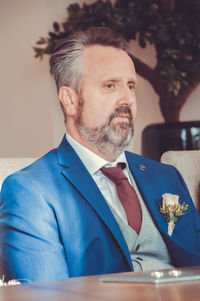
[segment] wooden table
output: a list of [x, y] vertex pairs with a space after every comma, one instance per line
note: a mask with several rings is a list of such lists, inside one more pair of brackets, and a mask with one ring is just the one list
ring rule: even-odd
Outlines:
[[99, 282], [99, 276], [91, 276], [87, 277], [81, 277], [62, 280], [42, 282], [9, 287], [0, 287], [0, 301], [43, 301], [47, 300], [50, 301], [54, 300], [59, 301], [127, 301], [200, 301], [200, 281], [179, 282], [164, 284], [153, 284], [131, 283], [105, 283]]

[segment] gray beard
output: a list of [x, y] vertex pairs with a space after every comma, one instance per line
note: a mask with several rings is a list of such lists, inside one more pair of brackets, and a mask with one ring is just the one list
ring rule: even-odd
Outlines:
[[[76, 122], [77, 127], [79, 131], [86, 140], [97, 150], [101, 153], [104, 157], [109, 159], [109, 161], [114, 161], [119, 155], [119, 154], [123, 152], [126, 146], [128, 146], [133, 136], [134, 129], [133, 124], [133, 119], [132, 114], [130, 110], [127, 106], [123, 106], [116, 109], [114, 113], [111, 115], [106, 123], [100, 126], [91, 128], [86, 127], [82, 119], [83, 102], [80, 101], [79, 113]], [[120, 114], [120, 113], [124, 113], [129, 114], [129, 123], [125, 122], [120, 122], [112, 125], [112, 119]]]

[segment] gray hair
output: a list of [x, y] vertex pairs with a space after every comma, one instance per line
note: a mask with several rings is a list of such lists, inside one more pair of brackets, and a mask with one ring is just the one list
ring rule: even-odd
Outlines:
[[92, 45], [112, 46], [113, 47], [124, 50], [129, 56], [129, 53], [127, 41], [116, 32], [106, 27], [92, 27], [84, 31], [76, 32], [72, 34], [68, 37], [62, 39], [58, 41], [54, 49], [50, 58], [50, 71], [56, 83], [57, 89], [59, 92], [60, 87], [65, 85], [71, 87], [79, 94], [81, 89], [81, 85], [84, 78], [85, 72], [83, 65], [83, 53], [85, 48]]

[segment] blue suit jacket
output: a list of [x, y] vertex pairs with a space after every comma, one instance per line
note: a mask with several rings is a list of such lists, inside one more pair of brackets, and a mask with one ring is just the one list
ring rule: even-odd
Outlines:
[[[64, 137], [63, 141], [58, 148], [51, 151], [28, 167], [8, 177], [2, 185], [0, 214], [1, 254], [4, 268], [7, 278], [28, 279], [32, 281], [47, 280], [87, 275], [131, 271], [133, 269], [128, 248], [119, 227], [99, 189], [78, 156]], [[179, 172], [173, 167], [150, 160], [132, 153], [126, 152], [128, 163], [146, 205], [167, 246], [173, 262], [174, 266], [185, 266], [200, 265], [200, 217], [194, 207], [185, 184]], [[190, 205], [184, 215], [179, 217], [172, 236], [170, 237], [167, 232], [167, 223], [160, 211], [158, 203], [164, 193], [178, 194], [181, 201]], [[141, 170], [139, 165], [144, 165], [147, 170]]]

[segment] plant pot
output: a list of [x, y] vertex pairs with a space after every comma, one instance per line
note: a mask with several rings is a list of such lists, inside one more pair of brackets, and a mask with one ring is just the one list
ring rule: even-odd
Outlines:
[[153, 124], [148, 126], [143, 130], [142, 139], [142, 155], [155, 160], [160, 161], [160, 157], [165, 151], [172, 150], [200, 150], [200, 121], [189, 121], [187, 122], [181, 122], [167, 123]]

